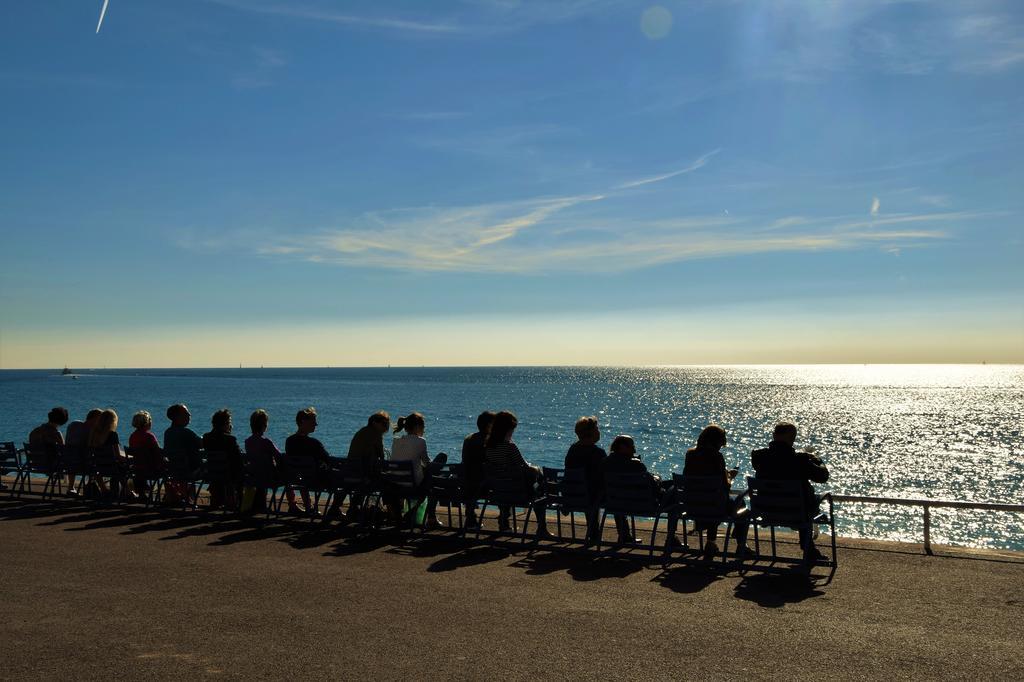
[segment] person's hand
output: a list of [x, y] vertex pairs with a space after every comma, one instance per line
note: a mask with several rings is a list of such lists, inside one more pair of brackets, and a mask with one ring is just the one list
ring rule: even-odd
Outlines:
[[739, 471], [736, 467], [727, 471], [727, 475], [730, 481], [732, 481], [738, 475]]

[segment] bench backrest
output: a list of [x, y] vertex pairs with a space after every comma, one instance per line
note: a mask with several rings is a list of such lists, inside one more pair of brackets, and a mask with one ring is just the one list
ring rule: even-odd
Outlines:
[[594, 504], [590, 497], [585, 469], [579, 468], [562, 470], [544, 467], [543, 471], [545, 480], [552, 484], [549, 488], [555, 495], [554, 503], [566, 510], [575, 510], [584, 511]]
[[20, 464], [17, 447], [16, 449], [14, 442], [6, 441], [8, 442], [0, 442], [0, 467], [17, 468]]
[[519, 506], [526, 506], [532, 503], [536, 496], [532, 488], [526, 485], [525, 472], [520, 468], [513, 469], [487, 466], [485, 464], [483, 487], [485, 492], [484, 497], [489, 501], [496, 504], [505, 504]]
[[414, 472], [414, 462], [407, 460], [402, 460], [398, 461], [390, 460], [385, 460], [382, 465], [381, 476], [383, 481], [393, 486], [411, 489], [416, 487]]
[[227, 482], [230, 478], [230, 465], [227, 453], [223, 451], [205, 450], [205, 457], [206, 462], [205, 477], [206, 481], [218, 483]]
[[786, 480], [776, 480], [753, 477], [747, 477], [751, 513], [766, 523], [774, 525], [789, 525], [806, 523], [808, 519], [804, 488], [802, 481]]
[[673, 484], [675, 491], [675, 501], [681, 504], [689, 517], [711, 519], [722, 518], [729, 515], [728, 503], [730, 499], [722, 476], [690, 476], [678, 474], [673, 474]]
[[605, 477], [605, 509], [611, 513], [620, 513], [630, 515], [653, 516], [659, 512], [659, 504], [650, 474], [638, 473], [618, 473], [606, 472]]
[[95, 472], [105, 475], [111, 474], [119, 471], [122, 466], [122, 461], [119, 446], [115, 445], [106, 445], [89, 449], [88, 454], [91, 467]]
[[52, 472], [56, 469], [57, 463], [61, 448], [56, 445], [37, 445], [33, 446], [28, 443], [24, 443], [25, 465], [28, 470], [33, 473], [43, 473], [48, 474]]
[[431, 476], [431, 490], [430, 494], [432, 498], [444, 503], [461, 500], [462, 496], [461, 465], [457, 464], [445, 464], [440, 471]]
[[284, 467], [284, 477], [287, 484], [293, 486], [307, 486], [313, 483], [317, 477], [318, 469], [318, 464], [316, 459], [311, 455], [306, 455], [286, 454], [283, 459]]
[[179, 450], [169, 449], [164, 451], [168, 464], [168, 473], [170, 478], [186, 481], [194, 481], [196, 474], [192, 465], [195, 455], [186, 450]]

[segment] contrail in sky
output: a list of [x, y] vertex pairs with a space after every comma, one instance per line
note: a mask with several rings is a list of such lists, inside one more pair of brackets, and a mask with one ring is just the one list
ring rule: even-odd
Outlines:
[[109, 1], [110, 0], [104, 0], [99, 19], [96, 29], [96, 33], [98, 34], [102, 25]]

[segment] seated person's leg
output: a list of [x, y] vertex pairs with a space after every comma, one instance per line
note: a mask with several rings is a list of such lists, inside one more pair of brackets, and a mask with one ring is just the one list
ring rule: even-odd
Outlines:
[[599, 505], [595, 503], [588, 508], [586, 513], [587, 533], [587, 538], [592, 541], [596, 541], [599, 535], [600, 511]]
[[623, 514], [615, 514], [614, 518], [617, 530], [619, 541], [626, 540], [632, 541], [633, 537], [631, 528], [628, 517]]
[[439, 473], [444, 465], [447, 463], [448, 455], [444, 452], [440, 453], [432, 460], [425, 473], [428, 475]]

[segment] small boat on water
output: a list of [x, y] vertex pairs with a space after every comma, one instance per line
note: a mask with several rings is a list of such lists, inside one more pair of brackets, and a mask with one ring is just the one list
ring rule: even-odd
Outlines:
[[73, 371], [71, 370], [66, 366], [65, 366], [61, 373], [63, 375], [74, 375]]

